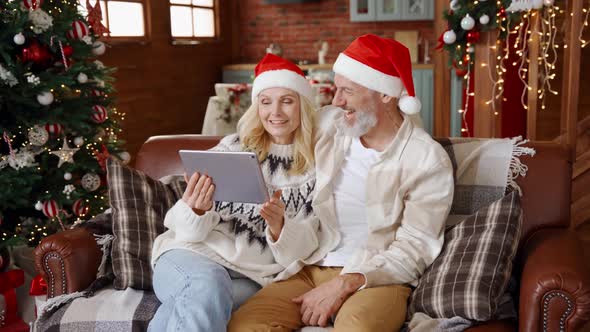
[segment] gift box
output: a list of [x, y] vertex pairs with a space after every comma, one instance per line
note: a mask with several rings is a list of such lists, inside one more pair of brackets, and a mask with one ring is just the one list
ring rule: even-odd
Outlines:
[[18, 315], [18, 308], [16, 292], [16, 288], [20, 286], [24, 283], [24, 271], [19, 269], [14, 269], [4, 272], [0, 272], [0, 332], [29, 331], [29, 326], [25, 323], [22, 320]]

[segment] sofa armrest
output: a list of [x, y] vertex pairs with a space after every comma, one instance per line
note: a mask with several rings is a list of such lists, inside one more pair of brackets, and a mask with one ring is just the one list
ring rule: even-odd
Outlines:
[[519, 331], [577, 331], [590, 320], [590, 270], [580, 241], [573, 232], [566, 229], [553, 229], [540, 230], [534, 233], [523, 246], [522, 257], [522, 271], [519, 301]]
[[46, 280], [48, 288], [48, 298], [83, 290], [87, 288], [96, 278], [97, 271], [101, 262], [102, 256], [102, 252], [98, 246], [93, 235], [88, 231], [81, 228], [77, 228], [57, 233], [47, 237], [37, 246], [34, 252], [36, 269], [42, 276]]

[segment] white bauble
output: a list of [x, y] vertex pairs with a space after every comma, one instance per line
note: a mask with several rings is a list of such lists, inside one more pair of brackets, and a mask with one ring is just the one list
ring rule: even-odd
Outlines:
[[88, 76], [84, 73], [79, 73], [79, 75], [77, 77], [77, 81], [82, 84], [83, 84], [88, 82]]
[[101, 184], [100, 178], [97, 174], [93, 173], [87, 173], [82, 177], [81, 182], [83, 188], [88, 191], [91, 192], [97, 190], [100, 186], [100, 182]]
[[466, 14], [466, 16], [462, 19], [460, 24], [463, 29], [466, 30], [470, 30], [474, 28], [475, 24], [475, 20], [468, 14]]
[[80, 136], [73, 139], [75, 140], [73, 141], [75, 145], [79, 147], [84, 144], [84, 138]]
[[40, 104], [45, 106], [49, 105], [54, 101], [54, 97], [52, 93], [48, 91], [44, 92], [43, 92], [37, 95], [37, 100]]
[[490, 18], [487, 14], [483, 14], [485, 15], [480, 16], [479, 20], [480, 24], [485, 25], [489, 23], [490, 19]]
[[72, 174], [68, 172], [67, 172], [65, 173], [64, 174], [64, 180], [68, 181], [72, 179]]
[[25, 36], [21, 33], [17, 33], [13, 38], [14, 43], [18, 45], [23, 45], [25, 42]]
[[41, 201], [37, 201], [34, 207], [35, 207], [36, 210], [41, 211], [43, 208], [43, 203]]
[[106, 48], [105, 44], [101, 41], [95, 41], [92, 46], [93, 46], [92, 52], [93, 54], [98, 56], [102, 55], [106, 52]]
[[456, 40], [456, 35], [454, 31], [452, 30], [447, 30], [443, 35], [443, 40], [445, 43], [446, 44], [453, 44]]
[[450, 9], [454, 11], [458, 10], [461, 7], [458, 4], [459, 0], [452, 0], [450, 3]]
[[122, 161], [125, 164], [129, 163], [129, 162], [131, 158], [130, 154], [127, 152], [125, 151], [118, 154], [119, 157]]
[[468, 53], [473, 53], [475, 52], [475, 48], [473, 46], [469, 46], [467, 50]]
[[543, 0], [543, 4], [546, 6], [553, 6], [554, 2], [554, 0]]
[[42, 126], [34, 126], [28, 131], [28, 135], [29, 141], [32, 145], [38, 146], [42, 146], [43, 145], [47, 142], [49, 138], [49, 134], [47, 130]]

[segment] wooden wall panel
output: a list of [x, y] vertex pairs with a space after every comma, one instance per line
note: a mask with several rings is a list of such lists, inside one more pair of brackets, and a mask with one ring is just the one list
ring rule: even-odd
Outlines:
[[149, 136], [163, 134], [200, 133], [208, 99], [214, 92], [214, 84], [221, 81], [221, 67], [234, 61], [232, 54], [237, 54], [233, 23], [236, 12], [236, 1], [226, 0], [219, 0], [221, 35], [218, 41], [196, 45], [172, 45], [169, 29], [170, 23], [168, 1], [160, 0], [150, 0], [148, 6], [151, 38], [149, 42], [144, 44], [134, 43], [112, 43], [106, 54], [99, 59], [109, 66], [118, 67], [115, 76], [119, 111], [126, 113], [121, 138], [127, 140], [127, 148], [133, 158], [141, 145]]

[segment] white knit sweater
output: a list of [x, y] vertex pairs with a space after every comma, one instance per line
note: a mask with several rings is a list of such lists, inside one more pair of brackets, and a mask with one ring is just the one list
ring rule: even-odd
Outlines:
[[[278, 240], [274, 243], [264, 220], [259, 213], [261, 205], [242, 203], [215, 202], [213, 209], [201, 216], [196, 215], [187, 204], [180, 200], [168, 211], [164, 223], [168, 230], [156, 238], [152, 252], [152, 265], [156, 264], [159, 256], [170, 249], [187, 249], [203, 255], [228, 268], [241, 273], [262, 285], [271, 282], [275, 276], [286, 268], [308, 258], [318, 247], [317, 233], [319, 228], [319, 221], [314, 215], [311, 202], [315, 186], [315, 171], [313, 167], [301, 175], [292, 175], [288, 173], [293, 161], [292, 155], [293, 149], [292, 145], [277, 145], [273, 144], [266, 159], [261, 162], [261, 167], [266, 184], [270, 194], [282, 188], [282, 199], [286, 206], [285, 217], [285, 224]], [[243, 151], [238, 136], [235, 134], [224, 137], [218, 145], [211, 150], [219, 151]], [[303, 248], [300, 243], [306, 244]]]

